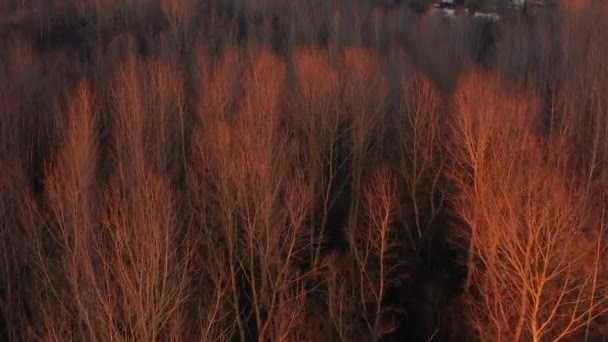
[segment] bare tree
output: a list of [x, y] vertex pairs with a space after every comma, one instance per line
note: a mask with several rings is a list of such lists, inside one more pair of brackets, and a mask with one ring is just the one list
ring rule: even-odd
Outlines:
[[[442, 128], [443, 124], [440, 119], [440, 111], [441, 99], [435, 87], [429, 79], [420, 74], [416, 74], [403, 82], [403, 101], [400, 107], [406, 112], [395, 117], [395, 130], [397, 142], [399, 178], [404, 186], [408, 201], [398, 209], [404, 217], [402, 221], [407, 230], [411, 250], [415, 251], [419, 249], [421, 243], [429, 237], [431, 226], [443, 206], [443, 193], [436, 201], [436, 195], [441, 192], [440, 185], [443, 169], [444, 157], [441, 150], [443, 142]], [[409, 215], [409, 210], [413, 210], [413, 215]]]
[[[357, 226], [349, 225], [346, 231], [349, 248], [349, 253], [343, 256], [335, 254], [326, 259], [327, 293], [328, 314], [333, 323], [336, 335], [342, 340], [378, 339], [397, 328], [394, 319], [395, 310], [384, 299], [389, 289], [399, 285], [404, 278], [399, 269], [402, 262], [398, 254], [399, 242], [395, 228], [397, 193], [395, 178], [389, 167], [376, 167], [364, 184], [362, 197], [363, 201], [361, 208], [362, 214]], [[360, 322], [361, 326], [352, 322]]]
[[[62, 147], [54, 165], [46, 170], [45, 180], [47, 187], [47, 198], [51, 212], [51, 221], [56, 223], [46, 225], [46, 229], [54, 231], [50, 242], [42, 240], [34, 245], [40, 269], [40, 281], [50, 288], [49, 296], [42, 295], [39, 303], [41, 312], [44, 318], [44, 331], [40, 333], [50, 338], [99, 338], [97, 327], [108, 322], [95, 312], [101, 296], [97, 290], [97, 270], [95, 266], [95, 257], [91, 254], [94, 244], [96, 206], [95, 199], [95, 173], [98, 155], [97, 144], [94, 133], [97, 119], [93, 97], [87, 83], [81, 82], [78, 87], [69, 110], [68, 123]], [[43, 246], [49, 243], [56, 244], [62, 252], [58, 260], [45, 252]], [[67, 326], [78, 323], [79, 331], [71, 331]], [[53, 262], [59, 262], [62, 266], [59, 270], [55, 269]], [[44, 234], [37, 237], [44, 240]]]
[[398, 271], [399, 257], [396, 253], [399, 245], [399, 240], [394, 231], [395, 210], [397, 198], [395, 180], [388, 167], [376, 169], [364, 190], [364, 199], [365, 223], [357, 227], [348, 227], [348, 237], [352, 255], [355, 259], [358, 289], [358, 301], [364, 313], [363, 318], [369, 330], [372, 340], [377, 341], [385, 334], [395, 329], [395, 323], [390, 316], [395, 313], [384, 303], [386, 290], [398, 284], [402, 276]]
[[339, 109], [339, 77], [337, 72], [329, 66], [320, 50], [312, 49], [297, 49], [294, 56], [299, 82], [299, 91], [297, 105], [301, 111], [294, 118], [297, 136], [296, 140], [304, 160], [301, 165], [306, 171], [308, 181], [318, 204], [312, 218], [317, 225], [313, 238], [314, 247], [311, 251], [312, 269], [317, 269], [325, 239], [330, 212], [335, 208], [337, 199], [336, 194], [342, 192], [340, 175], [344, 174], [346, 160], [340, 160], [340, 145], [345, 139], [347, 133], [344, 128], [346, 117]]
[[[548, 337], [556, 341], [580, 332], [590, 319], [595, 319], [606, 314], [608, 309], [606, 285], [598, 281], [598, 274], [604, 267], [594, 262], [600, 254], [604, 254], [603, 237], [585, 234], [585, 227], [589, 224], [583, 204], [585, 200], [576, 184], [568, 181], [558, 169], [549, 169], [538, 144], [531, 134], [531, 121], [534, 99], [516, 100], [515, 94], [492, 86], [494, 81], [472, 76], [462, 85], [456, 97], [456, 130], [467, 159], [467, 167], [462, 173], [472, 178], [458, 180], [462, 191], [457, 210], [470, 229], [469, 240], [468, 288], [471, 296], [472, 319], [479, 336], [500, 340], [528, 340], [541, 341]], [[490, 94], [479, 90], [483, 86]]]
[[[303, 258], [311, 251], [310, 234], [305, 223], [312, 210], [312, 195], [303, 177], [294, 171], [285, 134], [280, 128], [278, 100], [279, 90], [285, 78], [285, 67], [276, 73], [277, 58], [268, 51], [262, 50], [252, 58], [252, 68], [246, 75], [247, 92], [238, 103], [236, 117], [229, 121], [219, 116], [213, 116], [212, 131], [215, 140], [223, 143], [209, 161], [212, 182], [217, 189], [213, 203], [221, 214], [219, 221], [232, 280], [232, 300], [239, 324], [241, 337], [253, 332], [259, 340], [291, 340], [300, 334], [306, 310], [306, 281], [309, 272], [301, 266], [305, 264]], [[245, 319], [255, 322], [255, 331], [246, 331]], [[251, 310], [245, 310], [240, 302], [246, 293]], [[243, 290], [238, 283], [243, 281], [246, 286]]]

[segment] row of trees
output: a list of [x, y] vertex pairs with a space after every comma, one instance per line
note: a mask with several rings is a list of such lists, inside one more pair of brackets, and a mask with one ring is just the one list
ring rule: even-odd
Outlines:
[[91, 61], [75, 63], [67, 51], [38, 49], [35, 41], [9, 35], [2, 43], [8, 53], [0, 57], [0, 280], [0, 336], [7, 340], [181, 340], [224, 341], [477, 340], [504, 341], [591, 340], [608, 334], [608, 257], [605, 193], [608, 167], [607, 114], [608, 69], [602, 62], [608, 50], [603, 7], [566, 8], [550, 17], [500, 26], [491, 59], [481, 68], [467, 54], [480, 43], [460, 32], [443, 57], [429, 53], [441, 43], [439, 21], [418, 20], [399, 44], [371, 47], [294, 45], [279, 55], [261, 40], [239, 45], [226, 43], [221, 54], [204, 39], [189, 39], [180, 6], [164, 1], [162, 9], [172, 19], [168, 35], [188, 48], [145, 55], [136, 36], [124, 35], [112, 41], [116, 51], [99, 51]]

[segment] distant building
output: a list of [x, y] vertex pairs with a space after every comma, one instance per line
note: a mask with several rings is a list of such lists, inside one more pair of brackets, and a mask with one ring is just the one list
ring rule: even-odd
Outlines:
[[496, 21], [500, 20], [500, 16], [496, 13], [492, 12], [479, 12], [474, 8], [470, 10], [465, 4], [465, 0], [438, 0], [434, 5], [435, 13], [439, 13], [443, 15], [448, 18], [455, 18], [470, 15], [473, 19], [485, 21]]
[[438, 4], [440, 5], [438, 6], [443, 6], [447, 7], [452, 6], [464, 6], [465, 2], [464, 0], [439, 0]]
[[435, 3], [434, 7], [443, 11], [446, 16], [451, 17], [457, 16], [464, 15], [468, 14], [468, 11], [464, 4], [464, 0], [440, 0]]
[[440, 0], [435, 2], [434, 7], [438, 8], [455, 9], [461, 8], [465, 8], [465, 4], [464, 0]]

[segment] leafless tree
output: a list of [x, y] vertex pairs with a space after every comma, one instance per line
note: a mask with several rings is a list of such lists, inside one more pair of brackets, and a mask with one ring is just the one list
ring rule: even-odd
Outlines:
[[559, 169], [548, 168], [537, 141], [530, 133], [535, 99], [517, 100], [512, 92], [491, 87], [492, 82], [474, 75], [462, 83], [456, 98], [455, 130], [465, 151], [467, 166], [463, 174], [471, 178], [458, 180], [462, 193], [456, 208], [469, 229], [469, 259], [467, 284], [471, 297], [473, 323], [480, 336], [501, 340], [529, 340], [540, 341], [548, 337], [555, 341], [577, 334], [588, 322], [606, 314], [608, 307], [605, 284], [597, 281], [604, 266], [593, 262], [605, 252], [601, 235], [585, 235], [585, 227], [589, 224], [584, 207], [585, 198], [575, 184], [568, 182]]

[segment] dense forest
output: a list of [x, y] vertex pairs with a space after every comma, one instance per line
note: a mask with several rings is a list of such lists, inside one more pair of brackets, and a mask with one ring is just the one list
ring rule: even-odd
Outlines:
[[607, 341], [608, 337], [608, 2], [599, 0], [522, 1], [466, 0], [449, 16], [429, 1], [315, 0], [44, 0], [0, 0], [0, 341]]

